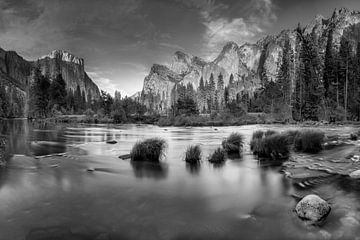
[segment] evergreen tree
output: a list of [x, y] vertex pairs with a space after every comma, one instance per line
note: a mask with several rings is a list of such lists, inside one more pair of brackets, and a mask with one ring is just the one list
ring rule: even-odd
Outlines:
[[61, 108], [65, 108], [67, 103], [66, 102], [67, 93], [66, 88], [66, 84], [64, 80], [63, 79], [61, 74], [58, 74], [55, 79], [51, 82], [49, 90], [50, 96], [50, 105], [53, 106], [56, 104], [57, 106]]
[[339, 94], [338, 92], [340, 106], [341, 105], [344, 109], [344, 120], [347, 120], [348, 102], [349, 96], [348, 91], [349, 93], [349, 82], [351, 81], [352, 73], [354, 72], [352, 69], [351, 47], [351, 45], [347, 39], [343, 37], [341, 40], [339, 54], [339, 75], [338, 88]]
[[277, 86], [279, 87], [279, 98], [275, 100], [276, 105], [283, 106], [278, 110], [287, 118], [291, 118], [291, 90], [290, 67], [289, 65], [290, 61], [290, 50], [291, 52], [289, 38], [286, 38], [284, 47], [282, 60], [280, 68], [278, 74]]
[[335, 82], [336, 68], [336, 64], [333, 49], [333, 29], [331, 28], [329, 32], [328, 37], [326, 48], [325, 57], [325, 64], [323, 74], [323, 81], [324, 87], [325, 93], [324, 91], [324, 96], [327, 100], [332, 102], [334, 100], [334, 95], [335, 95], [333, 91], [332, 86]]
[[33, 117], [39, 117], [44, 118], [48, 116], [49, 100], [50, 99], [49, 94], [50, 83], [49, 79], [42, 75], [39, 67], [34, 68], [33, 79], [33, 83], [31, 87], [30, 96], [30, 115]]
[[208, 102], [209, 106], [208, 106], [210, 111], [215, 109], [217, 104], [216, 105], [215, 100], [216, 87], [215, 83], [213, 73], [211, 73], [209, 81], [208, 90]]

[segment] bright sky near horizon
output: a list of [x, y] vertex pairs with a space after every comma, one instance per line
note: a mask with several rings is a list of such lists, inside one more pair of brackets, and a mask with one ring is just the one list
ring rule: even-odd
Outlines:
[[223, 45], [228, 41], [234, 41], [239, 44], [246, 42], [255, 42], [263, 36], [277, 33], [284, 29], [294, 28], [299, 22], [306, 26], [318, 13], [329, 18], [335, 8], [346, 7], [353, 10], [360, 10], [360, 0], [354, 0], [235, 0], [76, 0], [0, 0], [0, 47], [9, 50], [14, 50], [27, 59], [32, 60], [49, 53], [55, 49], [67, 50], [77, 56], [85, 59], [85, 67], [90, 76], [98, 85], [102, 89], [112, 93], [116, 90], [121, 90], [131, 95], [141, 90], [144, 78], [148, 73], [152, 64], [157, 63], [164, 64], [170, 61], [172, 54], [178, 50], [202, 57], [206, 59], [211, 59], [219, 53]]

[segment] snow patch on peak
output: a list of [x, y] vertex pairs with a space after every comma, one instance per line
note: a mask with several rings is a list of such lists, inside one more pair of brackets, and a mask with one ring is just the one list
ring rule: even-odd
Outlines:
[[79, 58], [68, 52], [63, 50], [53, 50], [50, 54], [43, 56], [40, 58], [38, 59], [46, 59], [44, 58], [56, 59], [54, 58], [60, 59], [63, 61], [73, 63], [80, 65], [84, 65], [84, 60], [81, 58]]

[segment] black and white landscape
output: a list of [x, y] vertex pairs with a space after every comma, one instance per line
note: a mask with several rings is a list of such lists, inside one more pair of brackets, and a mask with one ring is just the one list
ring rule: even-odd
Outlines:
[[358, 239], [360, 235], [360, 3], [356, 0], [337, 1], [333, 0], [300, 1], [290, 0], [124, 0], [118, 1], [70, 0], [0, 0], [0, 240], [99, 240], [138, 239], [142, 240], [221, 239]]

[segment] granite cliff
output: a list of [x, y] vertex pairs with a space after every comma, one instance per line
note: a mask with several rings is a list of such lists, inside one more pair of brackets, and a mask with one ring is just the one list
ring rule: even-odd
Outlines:
[[[57, 50], [52, 52], [48, 55], [41, 58], [35, 61], [28, 61], [23, 58], [13, 51], [6, 51], [0, 48], [0, 84], [5, 91], [6, 97], [9, 101], [9, 106], [6, 114], [2, 116], [13, 117], [27, 117], [28, 108], [27, 104], [29, 92], [29, 88], [31, 84], [33, 71], [35, 67], [39, 66], [43, 74], [49, 74], [50, 79], [60, 73], [63, 77], [66, 83], [67, 90], [74, 92], [78, 85], [85, 94], [86, 98], [98, 99], [100, 95], [99, 89], [95, 83], [89, 78], [84, 69], [84, 60], [76, 57], [65, 51]], [[90, 101], [90, 99], [85, 100]]]

